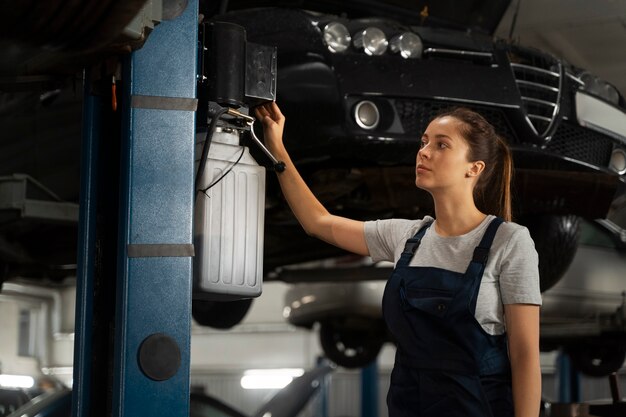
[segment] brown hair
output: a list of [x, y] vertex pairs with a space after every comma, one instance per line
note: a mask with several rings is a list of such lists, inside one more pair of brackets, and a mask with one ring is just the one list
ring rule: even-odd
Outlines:
[[485, 162], [485, 168], [479, 177], [473, 192], [474, 200], [477, 208], [485, 213], [499, 216], [506, 221], [512, 221], [511, 184], [513, 173], [513, 164], [511, 152], [504, 140], [496, 132], [493, 126], [479, 114], [466, 108], [460, 107], [440, 114], [435, 118], [452, 117], [461, 122], [460, 132], [469, 145], [468, 161], [481, 161]]

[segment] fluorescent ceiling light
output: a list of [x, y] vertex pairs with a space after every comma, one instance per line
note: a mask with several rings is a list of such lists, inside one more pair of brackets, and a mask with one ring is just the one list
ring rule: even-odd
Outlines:
[[241, 381], [242, 388], [247, 389], [282, 389], [292, 381], [294, 377], [300, 376], [304, 373], [304, 369], [294, 368], [283, 368], [281, 369], [253, 369], [245, 371]]
[[10, 375], [2, 374], [0, 377], [0, 386], [6, 387], [17, 388], [32, 388], [34, 385], [34, 378], [29, 376], [21, 375]]

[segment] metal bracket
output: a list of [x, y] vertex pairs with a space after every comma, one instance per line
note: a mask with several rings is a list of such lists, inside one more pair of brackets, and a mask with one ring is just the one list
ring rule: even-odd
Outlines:
[[240, 112], [232, 108], [228, 108], [226, 113], [231, 116], [244, 120], [246, 124], [250, 127], [251, 136], [253, 140], [268, 157], [272, 162], [275, 170], [279, 173], [285, 171], [285, 163], [276, 159], [273, 155], [255, 134], [253, 125], [256, 119], [253, 117]]
[[44, 221], [68, 223], [78, 223], [79, 204], [64, 201], [53, 192], [28, 175], [22, 174], [12, 174], [14, 175], [0, 177], [0, 222], [19, 219], [31, 219]]

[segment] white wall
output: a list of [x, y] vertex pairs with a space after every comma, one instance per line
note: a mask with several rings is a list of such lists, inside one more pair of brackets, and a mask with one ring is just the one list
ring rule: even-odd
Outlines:
[[[282, 315], [284, 296], [290, 285], [279, 282], [265, 283], [263, 295], [254, 301], [251, 310], [241, 324], [228, 331], [209, 329], [193, 324], [191, 346], [191, 384], [219, 398], [246, 413], [252, 413], [277, 390], [243, 390], [239, 384], [245, 370], [255, 368], [279, 368], [290, 367], [307, 369], [313, 367], [318, 356], [322, 354], [316, 331], [297, 328], [286, 323]], [[35, 358], [26, 358], [17, 356], [18, 323], [19, 309], [24, 308], [42, 309], [52, 314], [52, 298], [37, 299], [0, 295], [0, 359], [3, 373], [40, 375], [40, 362]], [[47, 367], [58, 372], [58, 378], [69, 384], [72, 376], [74, 307], [75, 288], [68, 287], [56, 289], [61, 301], [61, 331], [55, 335], [49, 334], [49, 351]], [[356, 416], [360, 414], [360, 372], [338, 368], [332, 376], [328, 403], [330, 416]], [[387, 343], [378, 359], [379, 379], [379, 416], [386, 417], [385, 398], [395, 351], [393, 347]], [[555, 353], [541, 355], [545, 383], [544, 392], [553, 399], [555, 395]], [[583, 400], [609, 396], [607, 381], [593, 381], [583, 378]], [[318, 405], [312, 403], [302, 417], [316, 416]], [[44, 321], [50, 330], [50, 318]]]
[[282, 315], [283, 297], [288, 285], [277, 282], [264, 284], [263, 294], [253, 301], [251, 309], [241, 323], [228, 331], [219, 331], [199, 326], [194, 323], [192, 330], [191, 353], [191, 369], [205, 371], [211, 369], [227, 370], [238, 369], [285, 367], [308, 368], [314, 366], [315, 358], [322, 353], [318, 345], [316, 335], [312, 332], [295, 328], [286, 323]]
[[18, 349], [19, 313], [21, 309], [32, 309], [35, 313], [39, 311], [40, 307], [38, 303], [18, 298], [11, 298], [0, 294], [0, 373], [14, 375], [30, 375], [34, 376], [39, 374], [39, 360], [33, 357], [24, 357], [18, 355]]
[[[71, 368], [73, 364], [73, 341], [75, 298], [75, 289], [73, 285], [57, 287], [46, 287], [36, 286], [21, 282], [9, 282], [4, 284], [3, 292], [0, 296], [0, 354], [1, 372], [7, 374], [29, 375], [36, 378], [42, 375], [42, 371], [61, 372], [58, 376], [64, 383], [71, 383]], [[18, 341], [19, 313], [23, 308], [32, 310], [31, 321], [33, 332], [35, 349], [33, 357], [23, 357], [18, 355]]]
[[[280, 282], [265, 283], [262, 296], [254, 300], [251, 308], [242, 323], [227, 331], [211, 329], [192, 323], [191, 358], [191, 372], [205, 373], [209, 371], [240, 371], [252, 368], [294, 367], [307, 369], [313, 367], [318, 356], [322, 355], [317, 332], [295, 327], [287, 323], [282, 315], [285, 293], [290, 285]], [[51, 298], [38, 299], [0, 295], [0, 358], [5, 374], [10, 369], [34, 371], [40, 364], [35, 358], [21, 358], [17, 356], [18, 318], [20, 308], [31, 308], [37, 311], [45, 305], [47, 311], [52, 313]], [[49, 333], [49, 349], [47, 362], [40, 365], [52, 368], [72, 367], [73, 358], [73, 335], [75, 300], [75, 287], [69, 286], [57, 289], [48, 289], [51, 293], [56, 292], [60, 297], [61, 331], [53, 335]], [[395, 350], [392, 345], [386, 344], [377, 361], [381, 370], [388, 370], [392, 368]], [[553, 366], [554, 356], [544, 355], [543, 364], [547, 367]], [[48, 318], [44, 323], [51, 323]]]

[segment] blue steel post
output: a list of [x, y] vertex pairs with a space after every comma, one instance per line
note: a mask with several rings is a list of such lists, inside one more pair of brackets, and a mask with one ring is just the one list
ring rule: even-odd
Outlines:
[[78, 248], [77, 259], [77, 277], [75, 323], [73, 400], [72, 407], [74, 416], [85, 416], [91, 408], [91, 366], [92, 344], [93, 296], [94, 264], [97, 192], [98, 150], [101, 130], [100, 117], [101, 108], [99, 99], [91, 94], [88, 80], [89, 76], [85, 76], [82, 124], [81, 177]]
[[122, 152], [116, 324], [112, 416], [189, 416], [189, 378], [192, 270], [192, 235], [195, 109], [197, 60], [198, 0], [190, 0], [183, 14], [171, 21], [165, 21], [156, 26], [143, 47], [132, 53], [124, 68], [124, 111]]
[[377, 362], [375, 359], [371, 364], [361, 369], [361, 417], [378, 417], [378, 369]]
[[562, 351], [560, 351], [557, 357], [557, 372], [558, 394], [558, 399], [559, 403], [576, 403], [580, 402], [581, 395], [580, 382], [580, 374], [572, 367], [571, 360], [568, 354]]
[[[320, 417], [328, 417], [328, 409], [329, 389], [330, 375], [327, 375], [323, 378], [318, 397], [318, 410], [317, 415]], [[316, 361], [316, 366], [324, 366], [329, 364], [329, 362], [324, 356], [319, 356]]]

